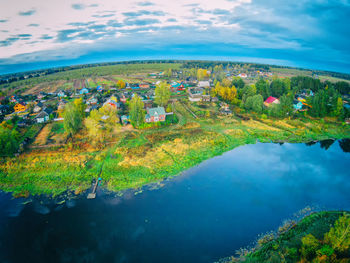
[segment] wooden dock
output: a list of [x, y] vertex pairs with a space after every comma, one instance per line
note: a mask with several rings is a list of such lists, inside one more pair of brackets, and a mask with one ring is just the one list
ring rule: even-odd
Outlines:
[[100, 180], [96, 180], [96, 181], [93, 188], [92, 192], [88, 194], [87, 199], [94, 199], [96, 196], [96, 191], [99, 181]]
[[102, 180], [100, 176], [101, 176], [104, 163], [103, 163], [100, 170], [98, 177], [96, 180], [95, 184], [94, 184], [92, 192], [88, 194], [87, 199], [95, 199], [96, 197], [96, 192], [98, 185]]

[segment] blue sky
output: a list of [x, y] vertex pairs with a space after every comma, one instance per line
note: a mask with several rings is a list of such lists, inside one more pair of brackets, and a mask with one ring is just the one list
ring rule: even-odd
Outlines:
[[82, 1], [62, 0], [12, 0], [0, 2], [0, 74], [11, 72], [75, 64], [142, 59], [204, 59], [254, 62], [320, 69], [350, 73], [350, 0], [333, 1], [315, 0], [286, 0], [282, 1], [272, 0], [182, 0], [174, 1], [156, 0], [144, 1], [86, 0]]

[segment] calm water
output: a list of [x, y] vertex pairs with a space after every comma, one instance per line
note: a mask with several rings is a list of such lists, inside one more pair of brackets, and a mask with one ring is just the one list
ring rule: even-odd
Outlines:
[[[177, 177], [165, 182], [162, 188], [155, 190], [146, 190], [141, 194], [127, 193], [122, 197], [99, 192], [96, 200], [87, 200], [83, 197], [58, 205], [51, 204], [37, 200], [25, 205], [19, 199], [13, 200], [6, 194], [0, 194], [0, 262], [202, 262], [212, 262], [222, 257], [232, 255], [237, 248], [249, 245], [255, 240], [258, 234], [276, 229], [283, 221], [307, 206], [315, 206], [321, 209], [350, 209], [350, 154], [343, 151], [338, 142], [328, 141], [312, 145], [298, 144], [257, 144], [240, 147], [221, 156], [209, 160]], [[349, 142], [341, 146], [349, 152]]]

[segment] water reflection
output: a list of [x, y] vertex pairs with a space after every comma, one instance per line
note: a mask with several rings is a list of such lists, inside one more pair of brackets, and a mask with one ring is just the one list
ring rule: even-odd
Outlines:
[[241, 147], [205, 162], [162, 184], [155, 184], [145, 188], [142, 194], [135, 195], [131, 190], [122, 196], [98, 193], [98, 199], [88, 201], [84, 196], [58, 205], [41, 200], [34, 200], [26, 205], [16, 206], [24, 201], [13, 200], [7, 195], [0, 194], [0, 210], [5, 211], [15, 211], [0, 214], [0, 262], [213, 262], [219, 258], [231, 255], [238, 248], [249, 245], [261, 233], [276, 229], [283, 221], [308, 205], [322, 209], [350, 209], [350, 174], [348, 169], [350, 158], [348, 152], [350, 140], [342, 140], [336, 143], [330, 141], [314, 144], [258, 144]]

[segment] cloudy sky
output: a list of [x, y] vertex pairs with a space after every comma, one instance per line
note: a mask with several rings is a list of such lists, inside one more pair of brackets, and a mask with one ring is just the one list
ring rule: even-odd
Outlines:
[[194, 0], [147, 0], [143, 1], [121, 0], [86, 0], [82, 1], [66, 0], [0, 0], [0, 74], [4, 73], [56, 66], [97, 62], [144, 59], [210, 59], [255, 62], [321, 69], [350, 73], [350, 0], [329, 1], [323, 0]]

